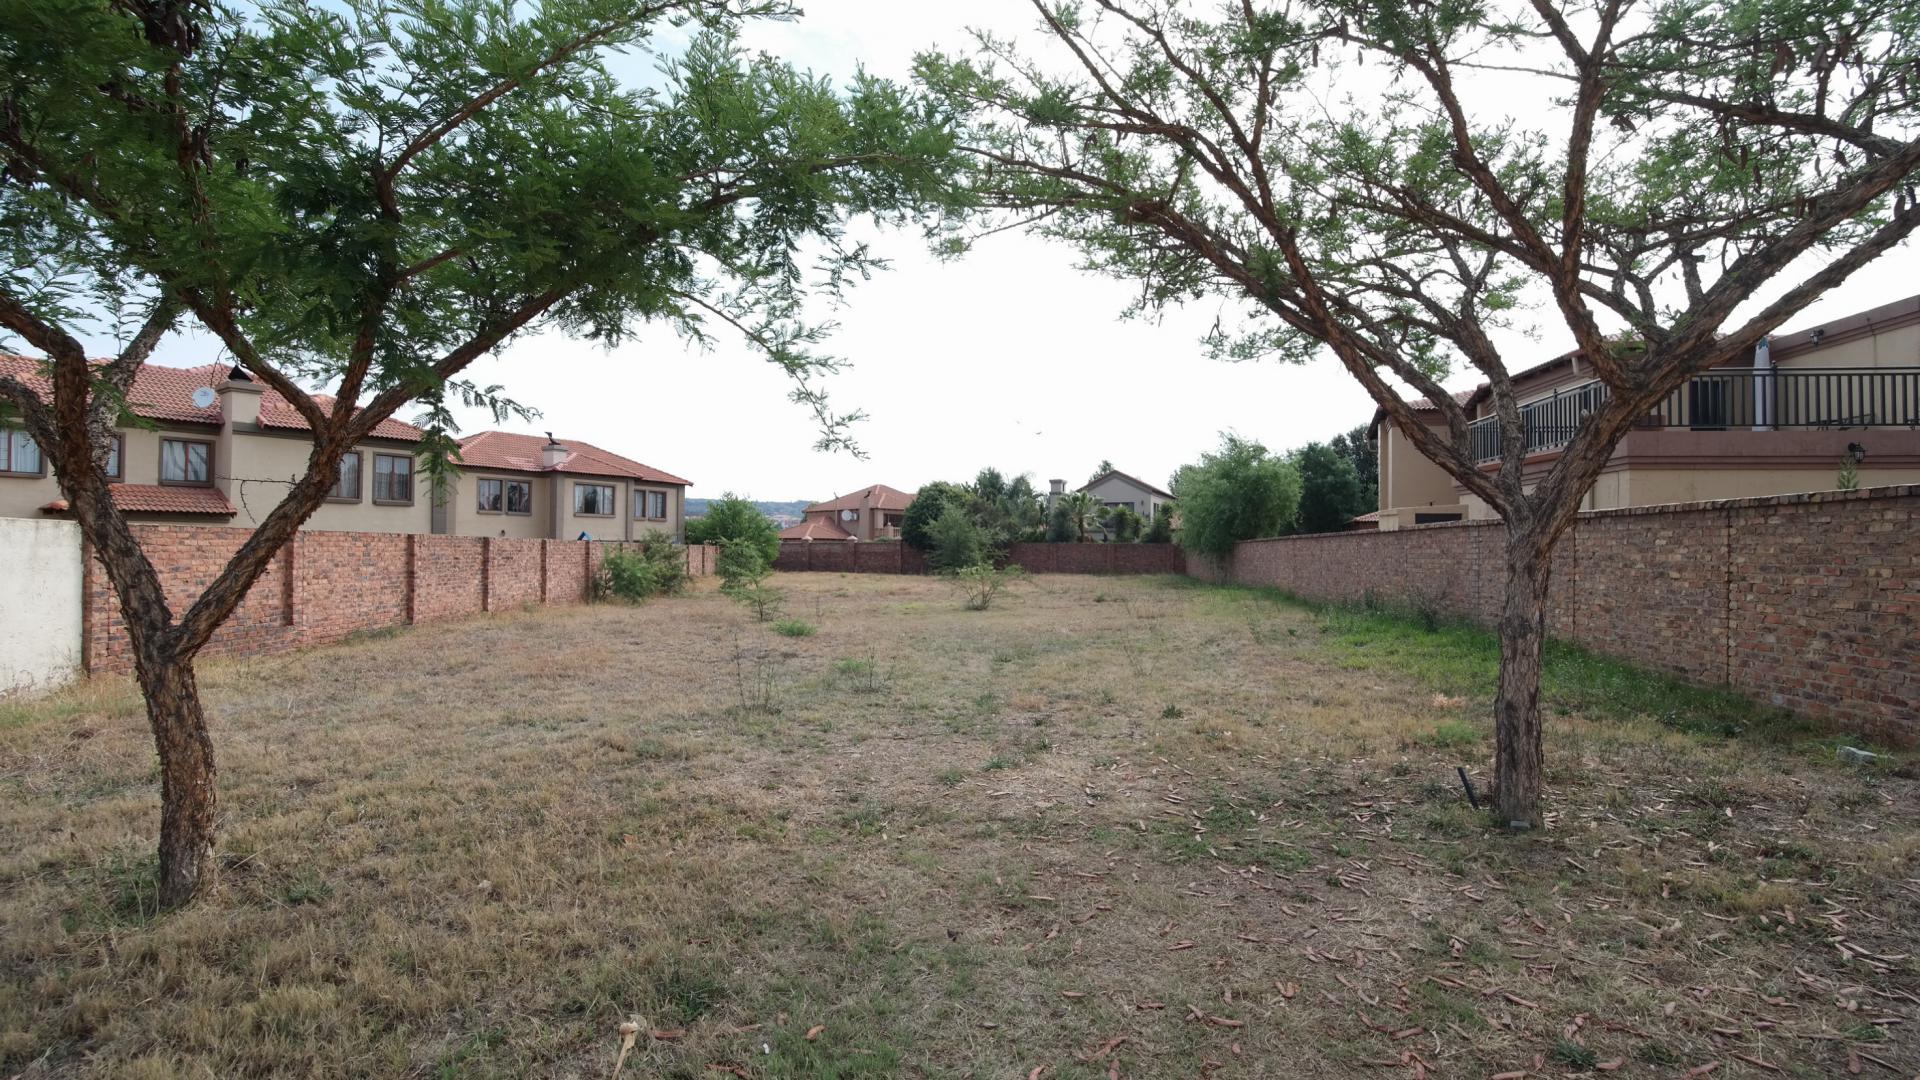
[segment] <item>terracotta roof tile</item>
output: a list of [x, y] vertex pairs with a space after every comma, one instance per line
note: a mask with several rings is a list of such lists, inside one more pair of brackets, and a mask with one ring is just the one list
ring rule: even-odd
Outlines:
[[812, 504], [806, 508], [808, 512], [868, 508], [890, 510], [907, 508], [915, 498], [916, 492], [904, 492], [885, 485], [873, 485], [829, 501]]
[[[112, 484], [109, 490], [115, 507], [125, 513], [169, 513], [231, 516], [237, 511], [218, 489], [208, 487]], [[42, 512], [51, 514], [66, 513], [71, 507], [63, 497], [41, 507]]]
[[[221, 363], [179, 368], [148, 363], [139, 367], [128, 395], [129, 409], [136, 415], [150, 420], [220, 426], [222, 419], [218, 403], [204, 409], [194, 406], [191, 399], [196, 388], [215, 387], [227, 377], [231, 368]], [[276, 391], [262, 388], [260, 426], [285, 430], [309, 430], [306, 420]], [[17, 377], [45, 398], [50, 395], [50, 386], [42, 371], [40, 359], [15, 355], [0, 355], [0, 373]], [[424, 435], [420, 428], [390, 418], [375, 426], [373, 436], [417, 443]], [[327, 395], [313, 395], [322, 408], [331, 409], [334, 399]]]
[[825, 541], [851, 541], [856, 539], [832, 520], [810, 520], [783, 530], [778, 534], [781, 540]]
[[479, 432], [460, 440], [461, 465], [468, 468], [524, 472], [559, 472], [628, 478], [658, 484], [689, 485], [690, 481], [579, 440], [567, 439], [556, 440], [570, 452], [551, 469], [544, 465], [543, 449], [548, 443], [544, 437], [495, 431]]

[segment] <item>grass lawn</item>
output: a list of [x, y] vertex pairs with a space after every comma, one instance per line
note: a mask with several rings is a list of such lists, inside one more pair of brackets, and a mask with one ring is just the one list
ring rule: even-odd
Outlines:
[[1490, 667], [1486, 637], [1167, 579], [1040, 576], [977, 613], [937, 580], [816, 574], [777, 577], [804, 632], [755, 623], [712, 589], [643, 606], [530, 612], [428, 627], [295, 656], [204, 665], [223, 793], [222, 888], [189, 911], [155, 918], [149, 882], [158, 808], [153, 751], [131, 683], [109, 678], [0, 713], [0, 1077], [610, 1077], [626, 1020], [640, 1026], [623, 1077], [1553, 1077], [1592, 1071], [1645, 1077], [1914, 1076], [1920, 1071], [1920, 786], [1910, 757], [1841, 765], [1832, 748], [1734, 702], [1564, 652], [1549, 670], [1551, 828], [1508, 837], [1467, 806], [1454, 767], [1487, 773]]

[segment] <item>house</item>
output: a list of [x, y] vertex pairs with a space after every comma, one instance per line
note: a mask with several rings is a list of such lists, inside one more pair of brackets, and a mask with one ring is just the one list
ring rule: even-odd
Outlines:
[[527, 538], [625, 540], [660, 532], [680, 541], [684, 536], [685, 494], [689, 481], [580, 440], [486, 430], [459, 440], [460, 464], [442, 505], [434, 507], [432, 532]]
[[854, 541], [897, 540], [907, 507], [912, 503], [915, 493], [901, 491], [885, 485], [874, 485], [831, 500], [809, 505], [800, 524], [782, 531], [780, 538], [809, 541]]
[[1172, 502], [1174, 497], [1169, 493], [1122, 472], [1112, 469], [1075, 490], [1092, 493], [1105, 507], [1127, 507], [1139, 514], [1144, 521], [1151, 522], [1160, 506]]
[[[548, 456], [540, 438], [487, 431], [462, 441], [464, 463], [437, 506], [430, 483], [415, 474], [423, 430], [389, 418], [343, 458], [334, 490], [302, 527], [309, 530], [525, 536], [621, 538], [657, 529], [678, 535], [686, 481], [580, 442], [567, 443]], [[312, 444], [307, 422], [279, 394], [252, 381], [243, 370], [218, 364], [180, 369], [147, 363], [136, 371], [126, 410], [140, 421], [118, 426], [107, 467], [114, 504], [132, 520], [256, 527], [305, 471]], [[0, 516], [32, 518], [70, 514], [44, 456], [24, 429], [0, 429]], [[40, 360], [0, 354], [0, 371], [47, 393]], [[332, 408], [332, 398], [315, 395], [322, 408]], [[575, 514], [575, 504], [596, 512]], [[481, 508], [498, 504], [497, 515]]]
[[[1920, 295], [1816, 326], [1777, 334], [1743, 357], [1696, 376], [1654, 408], [1622, 439], [1586, 499], [1585, 509], [1603, 509], [1832, 490], [1843, 459], [1854, 464], [1860, 487], [1920, 483]], [[1442, 520], [1477, 520], [1497, 515], [1423, 455], [1378, 411], [1370, 431], [1378, 441], [1381, 530]], [[1529, 437], [1523, 467], [1527, 478], [1546, 473], [1585, 416], [1609, 391], [1574, 352], [1514, 374], [1513, 382]], [[1468, 410], [1474, 458], [1487, 473], [1501, 469], [1495, 409], [1485, 386], [1455, 396]], [[1412, 403], [1436, 428], [1445, 425], [1439, 411], [1424, 401]]]

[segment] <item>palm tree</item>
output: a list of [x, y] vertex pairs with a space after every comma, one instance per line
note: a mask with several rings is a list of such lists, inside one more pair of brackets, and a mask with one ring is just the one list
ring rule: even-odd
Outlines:
[[1090, 492], [1078, 491], [1064, 496], [1062, 501], [1075, 528], [1077, 542], [1088, 542], [1088, 534], [1090, 527], [1097, 528], [1100, 512], [1104, 505]]

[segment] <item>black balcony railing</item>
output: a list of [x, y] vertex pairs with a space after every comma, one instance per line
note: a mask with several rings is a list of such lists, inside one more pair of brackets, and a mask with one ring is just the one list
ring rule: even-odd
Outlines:
[[[1698, 375], [1650, 410], [1637, 427], [1704, 430], [1765, 429], [1769, 428], [1836, 429], [1883, 427], [1920, 427], [1920, 367], [1865, 369], [1776, 369], [1759, 373], [1747, 368], [1723, 370]], [[1571, 441], [1580, 424], [1608, 398], [1609, 390], [1596, 380], [1567, 389], [1521, 407], [1528, 454], [1558, 449]], [[1471, 449], [1477, 462], [1499, 461], [1501, 456], [1497, 418], [1487, 417], [1470, 424]]]

